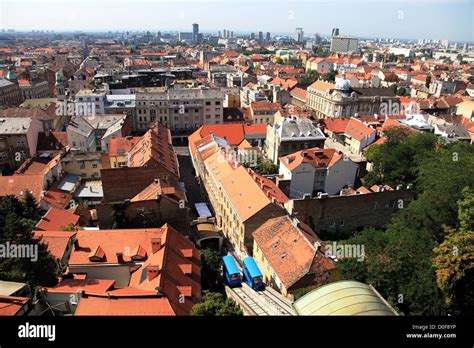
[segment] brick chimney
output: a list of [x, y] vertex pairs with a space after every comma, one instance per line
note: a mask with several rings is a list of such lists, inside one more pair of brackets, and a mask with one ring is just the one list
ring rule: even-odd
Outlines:
[[116, 254], [117, 258], [117, 262], [120, 263], [124, 263], [123, 254], [122, 252], [117, 252]]
[[157, 277], [159, 273], [159, 266], [148, 266], [147, 269], [147, 277], [149, 281], [150, 281]]
[[152, 248], [152, 252], [153, 254], [159, 251], [161, 248], [162, 247], [161, 238], [152, 238], [151, 241]]

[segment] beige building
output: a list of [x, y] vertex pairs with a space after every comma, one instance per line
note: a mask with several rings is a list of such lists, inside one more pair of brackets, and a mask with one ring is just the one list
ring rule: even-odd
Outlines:
[[48, 83], [47, 81], [41, 81], [37, 82], [26, 80], [19, 80], [19, 86], [23, 99], [23, 100], [30, 99], [37, 99], [46, 98], [50, 97], [50, 93]]
[[359, 115], [366, 115], [381, 114], [381, 105], [392, 103], [398, 103], [398, 98], [391, 88], [361, 88], [351, 87], [350, 83], [344, 76], [335, 84], [319, 80], [313, 83], [307, 90], [307, 106], [315, 111], [318, 118], [324, 118], [328, 117], [335, 118], [346, 118]]
[[90, 153], [78, 154], [70, 153], [61, 159], [62, 165], [63, 170], [68, 173], [73, 174], [80, 175], [82, 179], [96, 179], [100, 178], [100, 171], [102, 168], [102, 152], [88, 152]]
[[22, 96], [18, 85], [4, 78], [0, 78], [0, 106], [16, 106], [22, 104]]
[[38, 134], [43, 131], [43, 124], [39, 120], [28, 117], [7, 117], [3, 118], [0, 118], [0, 169], [15, 169], [19, 167], [26, 158], [30, 158], [35, 156], [37, 147]]
[[461, 115], [465, 118], [472, 121], [474, 118], [474, 101], [465, 101], [463, 102], [458, 104], [457, 107], [456, 114]]
[[299, 150], [303, 150], [309, 148], [317, 147], [324, 148], [324, 143], [326, 138], [320, 128], [319, 128], [310, 120], [306, 118], [298, 118], [296, 115], [291, 117], [281, 118], [275, 124], [267, 126], [267, 135], [265, 145], [265, 151], [270, 160], [277, 165], [278, 161], [278, 158]]
[[136, 95], [136, 124], [138, 130], [146, 130], [151, 122], [158, 121], [162, 124], [173, 130], [191, 130], [199, 128], [202, 124], [219, 124], [223, 123], [223, 113], [224, 95], [220, 89], [185, 88], [183, 89], [169, 89], [162, 87], [158, 88], [146, 88], [138, 91]]

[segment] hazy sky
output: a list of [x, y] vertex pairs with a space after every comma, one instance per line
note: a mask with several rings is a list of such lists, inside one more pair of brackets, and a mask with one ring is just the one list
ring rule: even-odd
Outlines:
[[0, 28], [56, 30], [92, 30], [96, 31], [121, 30], [182, 30], [191, 31], [191, 24], [195, 22], [199, 23], [201, 32], [215, 32], [224, 28], [236, 31], [293, 32], [296, 27], [302, 27], [307, 34], [315, 33], [328, 34], [333, 27], [340, 27], [340, 33], [358, 36], [408, 38], [424, 38], [474, 41], [474, 0], [279, 0], [105, 0], [0, 0]]

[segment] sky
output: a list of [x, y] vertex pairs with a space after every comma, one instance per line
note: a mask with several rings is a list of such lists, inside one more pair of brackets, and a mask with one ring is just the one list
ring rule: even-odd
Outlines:
[[274, 33], [291, 33], [298, 27], [302, 27], [306, 35], [317, 33], [324, 35], [330, 34], [333, 27], [339, 27], [340, 33], [358, 37], [370, 37], [420, 39], [443, 39], [474, 42], [474, 0], [265, 0], [72, 0], [0, 0], [0, 28], [20, 30], [78, 30], [87, 31], [146, 30], [155, 31], [182, 30], [191, 31], [191, 23], [199, 23], [201, 32], [216, 32], [225, 28], [237, 32], [268, 31]]

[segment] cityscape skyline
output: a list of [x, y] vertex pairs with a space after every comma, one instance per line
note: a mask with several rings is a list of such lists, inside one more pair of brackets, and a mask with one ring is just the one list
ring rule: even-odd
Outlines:
[[[367, 13], [366, 6], [350, 6], [355, 3], [345, 0], [318, 1], [310, 2], [306, 0], [280, 1], [272, 16], [262, 17], [258, 15], [267, 10], [270, 2], [263, 0], [253, 2], [246, 0], [227, 17], [229, 1], [201, 0], [196, 1], [182, 0], [172, 2], [165, 0], [140, 0], [132, 3], [137, 8], [147, 8], [147, 11], [130, 12], [128, 6], [133, 5], [129, 0], [109, 0], [94, 5], [96, 11], [87, 13], [87, 18], [78, 11], [70, 11], [70, 7], [63, 9], [58, 0], [22, 0], [18, 1], [2, 0], [0, 4], [0, 29], [12, 29], [19, 31], [40, 30], [102, 32], [113, 31], [174, 31], [189, 30], [192, 23], [199, 23], [202, 33], [212, 33], [224, 28], [240, 33], [260, 31], [282, 34], [290, 34], [298, 27], [303, 27], [305, 33], [328, 35], [333, 27], [341, 27], [341, 34], [362, 38], [393, 38], [410, 40], [422, 38], [463, 42], [474, 42], [472, 20], [474, 13], [474, 8], [471, 1], [459, 0], [452, 1], [436, 0], [413, 1], [409, 0], [386, 0], [379, 2], [364, 0], [363, 4], [370, 5], [372, 9], [369, 23], [360, 23]], [[434, 20], [425, 23], [423, 27], [417, 27], [417, 17], [421, 12]], [[168, 16], [156, 18], [156, 13], [169, 12]], [[325, 16], [329, 12], [336, 13], [337, 20], [332, 16]], [[249, 18], [244, 23], [240, 20], [244, 15]], [[78, 0], [72, 0], [70, 5], [79, 4]], [[202, 6], [203, 2], [210, 4], [211, 8]], [[84, 0], [80, 4], [92, 3], [90, 0]], [[21, 23], [16, 20], [17, 16], [23, 17]], [[438, 26], [439, 21], [443, 21], [446, 25]], [[110, 14], [106, 17], [102, 16], [104, 11]], [[306, 15], [314, 12], [314, 18]], [[213, 13], [210, 17], [209, 10]]]

